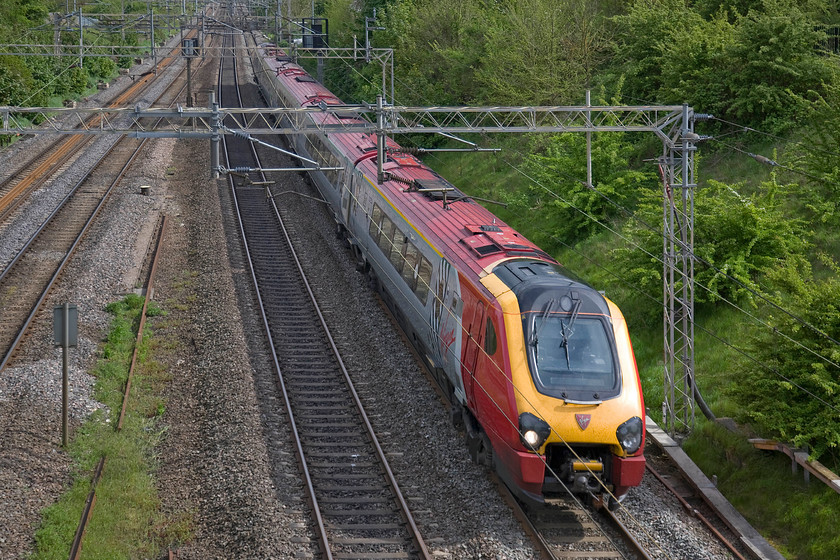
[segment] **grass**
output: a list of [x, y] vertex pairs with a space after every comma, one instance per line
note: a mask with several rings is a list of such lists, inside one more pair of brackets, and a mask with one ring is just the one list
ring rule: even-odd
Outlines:
[[[108, 307], [114, 316], [99, 362], [93, 373], [96, 378], [95, 393], [97, 399], [109, 408], [94, 413], [76, 433], [68, 450], [74, 461], [72, 486], [56, 503], [43, 511], [41, 525], [36, 534], [36, 550], [32, 559], [66, 558], [90, 488], [92, 474], [100, 457], [107, 456], [102, 476], [96, 490], [97, 499], [83, 543], [85, 559], [106, 559], [156, 557], [166, 546], [187, 540], [190, 535], [191, 518], [187, 515], [168, 517], [159, 512], [159, 501], [154, 478], [156, 445], [165, 434], [159, 417], [165, 409], [162, 392], [169, 378], [166, 369], [154, 360], [155, 349], [166, 342], [144, 333], [122, 430], [115, 432], [122, 404], [122, 396], [129, 368], [142, 299], [130, 294], [123, 300]], [[149, 315], [160, 312], [153, 306]]]
[[684, 449], [708, 476], [716, 475], [719, 488], [735, 507], [786, 557], [802, 560], [826, 560], [840, 558], [840, 538], [837, 533], [837, 513], [840, 509], [840, 496], [815, 479], [806, 484], [800, 468], [797, 475], [792, 473], [790, 460], [784, 454], [755, 450], [744, 437], [727, 431], [719, 426], [700, 420], [697, 429], [684, 443]]
[[[698, 409], [697, 428], [684, 442], [684, 449], [708, 476], [717, 475], [720, 489], [739, 511], [787, 557], [805, 560], [834, 560], [840, 557], [840, 537], [836, 529], [837, 514], [840, 510], [840, 496], [815, 479], [809, 484], [804, 483], [802, 473], [793, 476], [789, 459], [781, 453], [757, 451], [747, 441], [747, 435], [733, 434], [720, 426], [706, 421]], [[555, 257], [600, 290], [606, 288], [608, 297], [617, 303], [627, 318], [649, 414], [660, 421], [664, 393], [662, 315], [647, 316], [640, 310], [651, 305], [635, 286], [626, 286], [594, 262], [616, 244], [616, 238], [606, 231], [570, 248], [563, 248]], [[697, 305], [695, 317], [695, 370], [698, 386], [710, 407], [719, 416], [738, 417], [738, 406], [729, 395], [729, 386], [738, 382], [731, 367], [738, 357], [738, 351], [718, 341], [717, 336], [737, 347], [743, 336], [748, 318], [741, 312], [725, 305], [709, 306]], [[442, 153], [426, 160], [437, 171], [467, 193], [498, 200], [527, 184], [522, 176], [503, 163], [504, 153], [498, 156], [483, 154], [467, 155]], [[729, 183], [745, 181], [744, 192], [749, 193], [771, 177], [771, 169], [738, 152], [722, 150], [700, 160], [699, 180], [715, 179]], [[487, 206], [498, 216], [539, 244], [546, 235], [528, 216], [514, 215], [504, 209]], [[776, 159], [771, 144], [765, 141], [742, 149]], [[645, 288], [649, 296], [661, 301], [661, 285]], [[503, 146], [512, 139], [499, 141]], [[833, 248], [840, 243], [834, 238]]]

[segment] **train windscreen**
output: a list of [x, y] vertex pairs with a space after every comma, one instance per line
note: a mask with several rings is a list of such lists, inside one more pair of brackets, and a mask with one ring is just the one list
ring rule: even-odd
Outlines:
[[572, 400], [597, 401], [617, 395], [620, 377], [611, 340], [605, 322], [602, 318], [556, 314], [542, 316], [533, 313], [526, 321], [529, 361], [535, 385], [540, 392], [550, 396]]

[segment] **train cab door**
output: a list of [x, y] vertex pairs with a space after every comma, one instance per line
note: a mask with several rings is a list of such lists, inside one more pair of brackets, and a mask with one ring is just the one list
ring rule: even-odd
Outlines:
[[474, 405], [474, 396], [473, 391], [475, 383], [476, 366], [478, 362], [479, 353], [481, 350], [484, 334], [484, 318], [485, 310], [483, 302], [477, 300], [472, 307], [471, 312], [464, 314], [466, 332], [467, 336], [463, 347], [464, 349], [462, 359], [464, 384], [468, 402]]

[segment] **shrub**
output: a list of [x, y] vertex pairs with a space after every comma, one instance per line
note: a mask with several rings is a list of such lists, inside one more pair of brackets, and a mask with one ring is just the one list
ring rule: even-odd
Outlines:
[[[738, 368], [739, 382], [732, 384], [732, 394], [741, 402], [742, 420], [751, 422], [763, 435], [774, 436], [798, 446], [809, 446], [812, 456], [825, 460], [828, 455], [836, 462], [840, 445], [840, 371], [836, 364], [840, 363], [840, 347], [836, 342], [840, 337], [840, 281], [835, 277], [822, 281], [814, 281], [807, 265], [786, 264], [768, 272], [768, 276], [793, 296], [785, 299], [793, 314], [774, 309], [767, 312], [767, 321], [773, 328], [755, 325], [747, 345], [748, 352], [756, 359], [742, 362]], [[824, 262], [838, 274], [840, 267], [824, 256]]]

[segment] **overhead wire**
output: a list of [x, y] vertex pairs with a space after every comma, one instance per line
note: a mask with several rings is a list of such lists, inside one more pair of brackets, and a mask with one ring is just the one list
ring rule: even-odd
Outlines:
[[[688, 255], [697, 262], [713, 270], [778, 310], [789, 316], [801, 325], [805, 326], [835, 344], [840, 345], [838, 341], [828, 334], [814, 326], [801, 317], [777, 304], [764, 295], [765, 290], [761, 291], [756, 290], [692, 251], [688, 251]], [[586, 210], [576, 207], [573, 203], [546, 186], [539, 180], [523, 171], [508, 160], [504, 160], [506, 164], [534, 184], [605, 229], [617, 235], [626, 242], [630, 240], [593, 216]], [[626, 215], [652, 232], [661, 235], [660, 229], [650, 224], [632, 212], [626, 207], [617, 202], [593, 186], [586, 185], [583, 181], [566, 176], [570, 179], [576, 181], [598, 195]], [[641, 250], [650, 257], [663, 264], [664, 262], [662, 258], [647, 251], [639, 245], [631, 241], [632, 245]], [[714, 290], [695, 281], [695, 283], [713, 295], [717, 295]], [[832, 365], [840, 367], [836, 362], [828, 361]], [[523, 154], [514, 149], [519, 155]], [[688, 246], [683, 248], [688, 250]]]
[[827, 183], [826, 179], [809, 173], [805, 171], [787, 166], [760, 154], [753, 153], [722, 141], [713, 136], [706, 139], [710, 141], [716, 142], [731, 150], [744, 154], [752, 158], [758, 162], [773, 167], [777, 167], [784, 170], [807, 177], [819, 182]]
[[741, 355], [774, 374], [785, 381], [796, 387], [813, 398], [836, 412], [840, 413], [840, 407], [831, 404], [809, 390], [783, 374], [776, 368], [772, 368], [758, 359], [722, 338], [697, 323], [697, 327], [716, 340], [730, 348]]
[[[23, 100], [22, 104], [26, 104], [30, 100], [58, 80], [62, 76], [73, 68], [74, 68], [76, 63], [72, 62], [57, 74], [55, 74], [51, 80], [47, 82], [40, 88], [34, 91], [27, 97]], [[96, 40], [92, 43], [86, 44], [85, 47], [95, 46], [106, 36], [103, 34], [99, 34]], [[131, 22], [139, 21], [143, 17], [139, 17]], [[104, 33], [114, 33], [109, 30]], [[69, 18], [69, 15], [62, 18], [65, 19]], [[33, 56], [31, 55], [20, 55], [23, 56]], [[152, 38], [152, 42], [154, 42], [154, 38]]]
[[[784, 313], [800, 324], [808, 328], [836, 345], [840, 345], [836, 339], [810, 323], [806, 320], [769, 299], [765, 295], [742, 282], [691, 251], [689, 256], [735, 283], [774, 308]], [[714, 290], [699, 283], [694, 283], [707, 291], [712, 295], [720, 298], [765, 326], [773, 328], [773, 332], [828, 364], [840, 368], [840, 364], [808, 347], [760, 319], [723, 297]], [[552, 191], [533, 178], [524, 173], [515, 165], [506, 160], [506, 164], [563, 202], [615, 234], [614, 230], [595, 219], [586, 211], [576, 207], [567, 200]], [[760, 162], [770, 164], [824, 182], [824, 179], [805, 172], [781, 165], [776, 162], [727, 144], [718, 140], [719, 143], [750, 156]], [[738, 127], [738, 132], [749, 131], [784, 141], [783, 137], [712, 116], [713, 120]], [[629, 216], [633, 214], [627, 208], [617, 203], [593, 186], [583, 181], [566, 176], [568, 178], [578, 182], [597, 194]], [[653, 227], [634, 215], [633, 218], [650, 230], [659, 233], [658, 229]], [[634, 245], [659, 262], [664, 262], [661, 258], [653, 255], [634, 243]], [[816, 151], [820, 151], [831, 155], [840, 155], [839, 153], [815, 148]], [[651, 103], [646, 100], [634, 99], [646, 103]], [[521, 156], [525, 155], [514, 149]], [[397, 79], [401, 84], [405, 85], [401, 80]], [[717, 140], [714, 136], [710, 140]], [[431, 155], [437, 159], [437, 155]]]
[[[698, 262], [706, 266], [735, 283], [769, 305], [787, 315], [803, 326], [808, 328], [836, 345], [840, 345], [833, 337], [798, 315], [786, 309], [774, 302], [763, 293], [751, 287], [692, 251], [688, 251], [688, 255]], [[773, 329], [773, 333], [781, 336], [801, 349], [809, 353], [828, 364], [840, 369], [840, 364], [821, 354], [793, 338], [729, 300], [713, 289], [695, 280], [694, 284], [705, 290], [713, 297], [719, 298], [736, 309], [746, 314], [751, 318], [763, 325]], [[517, 171], [542, 188], [553, 194], [579, 212], [591, 218], [585, 210], [576, 207], [543, 185], [535, 178], [517, 169]], [[664, 265], [663, 259], [646, 251], [636, 243], [632, 244], [657, 261]], [[656, 233], [661, 233], [642, 220], [634, 217], [638, 221]], [[609, 198], [605, 196], [610, 203], [617, 204]], [[614, 231], [610, 227], [603, 226], [610, 231]], [[593, 220], [600, 225], [604, 225], [597, 220]], [[624, 236], [620, 236], [623, 240], [628, 240]], [[696, 321], [691, 321], [696, 325]]]
[[[447, 349], [454, 361], [460, 365], [461, 369], [468, 372], [474, 382], [501, 413], [515, 431], [522, 435], [517, 425], [505, 415], [502, 407], [475, 376], [475, 372], [466, 366], [450, 345]], [[584, 460], [579, 456], [577, 452], [554, 427], [550, 425], [542, 415], [539, 407], [529, 401], [520, 388], [511, 383], [517, 394], [549, 425], [551, 430], [577, 460], [585, 464]], [[469, 337], [470, 333], [456, 313], [433, 291], [431, 286], [427, 284], [426, 289], [441, 304], [441, 309], [445, 309], [456, 323], [462, 334]], [[566, 484], [547, 462], [544, 457], [540, 456], [541, 460], [549, 473], [565, 488], [571, 497], [577, 501], [577, 497], [570, 492]], [[494, 366], [502, 376], [506, 374], [487, 352], [485, 348], [479, 346], [479, 350], [485, 357], [486, 361]], [[648, 533], [643, 523], [628, 512], [629, 516], [641, 531], [647, 533], [652, 542], [656, 542], [655, 538]], [[358, 207], [364, 214], [368, 221], [372, 219], [371, 215], [366, 211], [351, 189], [349, 193]], [[409, 287], [404, 284], [397, 283], [396, 288], [401, 291], [403, 296], [407, 298], [414, 297], [413, 293], [408, 292]], [[597, 476], [595, 478], [607, 494], [620, 504], [616, 498]], [[396, 248], [393, 239], [388, 239], [389, 255], [385, 255], [386, 259], [390, 260], [390, 251]], [[424, 318], [426, 325], [430, 330], [434, 331], [434, 326]], [[404, 254], [400, 253], [399, 257], [404, 264], [408, 262]], [[666, 551], [660, 549], [666, 556], [670, 557]], [[363, 79], [367, 79], [363, 74], [359, 73]], [[380, 235], [383, 234], [377, 225]], [[588, 467], [590, 474], [595, 475]], [[423, 280], [418, 275], [418, 281]], [[358, 72], [354, 67], [354, 71]]]

